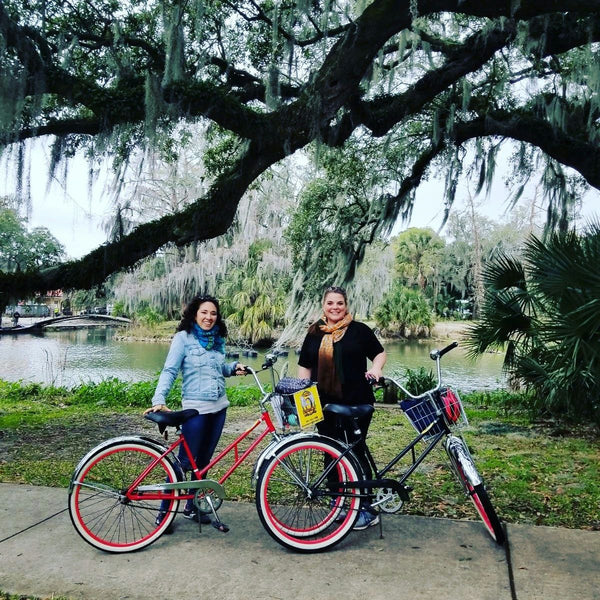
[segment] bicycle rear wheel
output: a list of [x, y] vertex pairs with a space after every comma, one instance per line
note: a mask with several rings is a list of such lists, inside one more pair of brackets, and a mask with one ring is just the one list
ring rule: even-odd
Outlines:
[[[305, 552], [319, 551], [334, 546], [347, 536], [357, 519], [360, 501], [358, 488], [339, 486], [340, 483], [357, 481], [360, 469], [352, 455], [342, 456], [342, 450], [332, 441], [314, 435], [284, 445], [264, 464], [258, 477], [256, 499], [258, 515], [267, 532], [279, 543], [288, 548]], [[334, 463], [330, 472], [325, 476], [325, 466]]]
[[[161, 455], [160, 450], [139, 440], [122, 440], [110, 445], [101, 447], [79, 466], [72, 479], [69, 495], [69, 512], [74, 527], [84, 540], [95, 547], [108, 552], [119, 553], [138, 550], [154, 542], [165, 532], [172, 522], [179, 507], [180, 490], [172, 490], [171, 498], [167, 500], [143, 498], [143, 493], [138, 492], [141, 498], [133, 500], [126, 496], [131, 483]], [[139, 484], [145, 486], [178, 481], [176, 470], [169, 460], [162, 457]], [[159, 512], [165, 516], [157, 524]]]

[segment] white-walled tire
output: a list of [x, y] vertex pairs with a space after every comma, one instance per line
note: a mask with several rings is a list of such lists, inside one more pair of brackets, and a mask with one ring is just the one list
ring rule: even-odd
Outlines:
[[[170, 499], [162, 508], [165, 517], [157, 524], [157, 517], [161, 508], [161, 499], [145, 499], [131, 500], [125, 495], [132, 482], [155, 460], [162, 456], [159, 449], [138, 439], [129, 441], [119, 440], [113, 444], [100, 447], [97, 452], [90, 453], [78, 467], [72, 478], [68, 503], [71, 520], [79, 535], [92, 546], [108, 552], [119, 553], [134, 551], [145, 547], [157, 540], [171, 525], [179, 506], [179, 499]], [[162, 458], [139, 484], [144, 486], [177, 481], [177, 471], [168, 459]], [[175, 497], [181, 493], [174, 490]]]
[[[358, 516], [360, 501], [358, 488], [336, 486], [335, 482], [348, 482], [357, 481], [360, 470], [353, 455], [342, 456], [342, 450], [338, 444], [321, 436], [313, 436], [291, 441], [283, 446], [262, 466], [257, 483], [256, 501], [259, 517], [267, 532], [279, 543], [288, 548], [304, 552], [315, 552], [330, 548], [345, 538], [351, 530]], [[328, 475], [324, 476], [325, 466], [338, 460]]]

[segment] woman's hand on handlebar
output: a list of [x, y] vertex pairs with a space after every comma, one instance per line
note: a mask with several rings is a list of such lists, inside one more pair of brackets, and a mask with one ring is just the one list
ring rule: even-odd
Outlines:
[[381, 370], [376, 368], [372, 368], [365, 373], [365, 377], [369, 383], [373, 385], [379, 382], [383, 378], [383, 374]]
[[248, 366], [241, 364], [243, 363], [237, 363], [234, 373], [237, 376], [241, 376], [249, 374], [250, 372], [247, 367]]

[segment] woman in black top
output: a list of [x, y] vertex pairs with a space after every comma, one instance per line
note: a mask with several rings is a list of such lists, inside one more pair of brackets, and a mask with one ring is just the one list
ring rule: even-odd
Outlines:
[[[323, 316], [310, 327], [303, 343], [299, 359], [299, 377], [316, 381], [322, 404], [333, 403], [350, 405], [373, 404], [375, 400], [372, 388], [368, 380], [381, 378], [386, 359], [385, 351], [373, 332], [367, 325], [353, 320], [348, 310], [346, 291], [339, 287], [329, 287], [325, 292], [323, 298]], [[332, 414], [326, 413], [324, 420], [317, 425], [319, 433], [338, 439], [341, 435]], [[378, 518], [366, 510], [362, 510], [354, 529], [364, 529], [378, 523]], [[356, 452], [367, 478], [371, 477], [370, 467], [363, 453], [356, 447]], [[371, 419], [371, 415], [359, 420], [360, 428], [366, 438]], [[371, 367], [367, 369], [367, 359], [371, 360]]]

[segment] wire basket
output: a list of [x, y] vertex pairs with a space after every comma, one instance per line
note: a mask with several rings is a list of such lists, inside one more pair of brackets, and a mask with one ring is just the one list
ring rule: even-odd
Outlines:
[[312, 385], [311, 379], [301, 379], [289, 377], [284, 377], [276, 384], [275, 391], [271, 396], [270, 401], [277, 424], [281, 429], [286, 430], [290, 428], [299, 426], [299, 420], [297, 411], [293, 396], [293, 394], [306, 388]]
[[270, 401], [273, 411], [276, 423], [280, 429], [287, 430], [293, 427], [297, 427], [299, 423], [297, 412], [292, 396], [275, 393], [271, 395]]
[[427, 438], [449, 430], [469, 424], [458, 393], [449, 388], [443, 388], [435, 392], [428, 393], [418, 398], [401, 401], [400, 405], [410, 422], [418, 433], [425, 433]]

